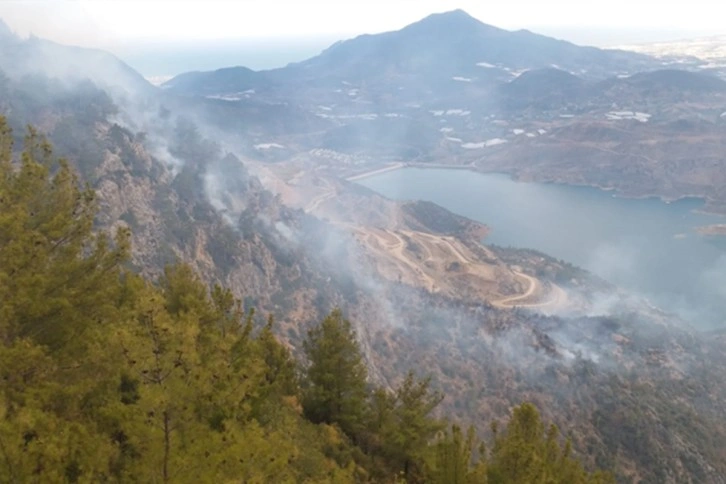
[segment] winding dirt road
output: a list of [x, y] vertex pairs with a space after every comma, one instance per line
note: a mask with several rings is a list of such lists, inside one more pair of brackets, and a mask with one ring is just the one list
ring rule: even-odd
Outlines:
[[512, 296], [493, 302], [494, 305], [506, 307], [513, 307], [518, 305], [511, 303], [526, 299], [533, 295], [539, 287], [539, 282], [533, 277], [523, 273], [514, 270], [512, 271], [516, 276], [525, 279], [529, 285], [528, 289], [523, 294]]
[[507, 298], [492, 302], [493, 305], [499, 307], [507, 307], [511, 308], [515, 307], [526, 308], [542, 308], [550, 306], [556, 307], [565, 303], [567, 298], [566, 292], [556, 284], [550, 283], [550, 289], [548, 293], [549, 298], [543, 301], [528, 303], [517, 303], [517, 301], [522, 301], [532, 296], [540, 287], [540, 283], [536, 278], [518, 271], [511, 271], [518, 277], [525, 279], [530, 284], [526, 292], [520, 295], [507, 297]]
[[[401, 264], [414, 273], [417, 277], [421, 279], [430, 292], [435, 292], [436, 288], [435, 279], [423, 271], [418, 262], [411, 260], [406, 250], [406, 241], [398, 233], [388, 230], [384, 230], [380, 233], [374, 230], [363, 230], [357, 227], [355, 230], [366, 239], [369, 246], [378, 246], [390, 254]], [[370, 242], [374, 240], [374, 245]]]
[[[429, 240], [434, 244], [440, 247], [441, 243], [444, 243], [455, 257], [462, 263], [465, 264], [471, 263], [471, 261], [465, 257], [447, 236], [438, 236], [422, 232], [417, 232], [416, 234]], [[414, 236], [413, 232], [409, 232], [403, 231], [403, 233], [410, 237]]]

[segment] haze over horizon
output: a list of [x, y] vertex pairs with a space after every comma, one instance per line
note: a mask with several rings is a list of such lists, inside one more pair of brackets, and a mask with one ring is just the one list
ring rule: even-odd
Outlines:
[[109, 50], [148, 77], [173, 75], [190, 70], [207, 70], [233, 65], [243, 65], [255, 69], [274, 68], [315, 55], [333, 42], [367, 33], [371, 34], [400, 29], [433, 13], [461, 9], [485, 23], [510, 30], [524, 29], [585, 45], [606, 46], [664, 41], [719, 34], [725, 32], [717, 16], [705, 15], [711, 4], [705, 0], [695, 0], [685, 9], [682, 4], [666, 4], [649, 1], [635, 3], [617, 0], [595, 6], [581, 2], [561, 0], [545, 4], [528, 0], [521, 0], [495, 5], [486, 5], [470, 0], [449, 1], [437, 0], [401, 0], [362, 2], [316, 0], [302, 4], [286, 0], [273, 0], [261, 4], [250, 1], [125, 2], [45, 0], [25, 2], [11, 0], [0, 3], [0, 16], [14, 32], [23, 37], [33, 35], [61, 43]]

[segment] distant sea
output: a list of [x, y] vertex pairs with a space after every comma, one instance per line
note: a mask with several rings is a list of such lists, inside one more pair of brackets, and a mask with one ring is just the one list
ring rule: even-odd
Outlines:
[[208, 71], [225, 67], [242, 66], [257, 70], [262, 70], [282, 67], [292, 62], [298, 62], [317, 55], [338, 40], [333, 38], [308, 38], [298, 39], [249, 39], [229, 41], [204, 41], [192, 43], [161, 43], [129, 44], [113, 49], [116, 55], [152, 82], [159, 83], [181, 73], [193, 71]]

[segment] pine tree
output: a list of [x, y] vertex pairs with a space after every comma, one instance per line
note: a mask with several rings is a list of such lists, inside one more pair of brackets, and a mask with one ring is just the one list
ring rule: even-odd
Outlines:
[[443, 395], [430, 389], [430, 378], [417, 380], [413, 373], [409, 372], [395, 392], [387, 423], [380, 429], [381, 439], [383, 441], [382, 452], [390, 463], [410, 482], [417, 482], [422, 480], [424, 472], [424, 464], [428, 454], [432, 450], [429, 444], [443, 428], [444, 424], [440, 420], [433, 418], [431, 414], [443, 399]]
[[485, 449], [483, 445], [477, 445], [478, 441], [474, 430], [471, 426], [465, 435], [457, 425], [452, 425], [450, 432], [446, 432], [442, 438], [436, 443], [436, 456], [430, 481], [437, 484], [487, 484], [486, 463]]
[[603, 473], [588, 474], [579, 462], [571, 457], [571, 446], [568, 440], [563, 450], [558, 442], [559, 430], [552, 424], [546, 431], [535, 405], [529, 403], [525, 403], [515, 408], [505, 431], [500, 433], [494, 425], [494, 442], [487, 466], [489, 484], [516, 482], [544, 482], [556, 484], [601, 483], [613, 482], [611, 476]]
[[357, 439], [365, 425], [367, 390], [366, 386], [367, 372], [351, 323], [342, 317], [342, 312], [336, 309], [324, 319], [322, 323], [309, 331], [303, 347], [309, 363], [306, 374], [306, 386], [303, 396], [303, 406], [306, 416], [315, 422], [321, 422], [338, 425], [350, 438]]
[[20, 165], [16, 168], [9, 157], [11, 139], [5, 121], [0, 118], [0, 133], [4, 133], [0, 142], [3, 158], [0, 162], [0, 305], [0, 339], [29, 338], [52, 349], [69, 348], [79, 334], [95, 325], [109, 322], [115, 315], [113, 305], [118, 284], [120, 264], [126, 260], [129, 252], [129, 233], [124, 230], [118, 232], [114, 248], [105, 234], [93, 234], [92, 229], [97, 210], [93, 191], [88, 188], [80, 189], [80, 183], [67, 162], [55, 159], [47, 141], [30, 127]]
[[127, 445], [136, 456], [125, 467], [126, 478], [149, 482], [205, 482], [211, 478], [261, 482], [294, 480], [295, 470], [289, 465], [299, 452], [295, 443], [282, 432], [255, 418], [255, 405], [268, 398], [270, 406], [281, 404], [278, 395], [262, 395], [268, 370], [259, 341], [251, 338], [243, 321], [229, 326], [228, 311], [220, 311], [219, 298], [224, 293], [213, 291], [217, 302], [211, 299], [193, 272], [184, 267], [169, 267], [159, 290], [151, 287], [141, 296], [134, 317], [119, 328], [115, 339], [125, 364], [122, 379], [126, 391], [119, 388], [119, 399], [109, 410], [112, 415], [121, 416], [118, 425]]

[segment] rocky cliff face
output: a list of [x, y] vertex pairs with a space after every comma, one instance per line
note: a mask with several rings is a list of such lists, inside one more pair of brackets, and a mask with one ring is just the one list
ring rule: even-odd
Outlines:
[[[286, 208], [253, 177], [249, 176], [240, 161], [233, 156], [221, 157], [211, 153], [202, 164], [187, 159], [177, 173], [149, 154], [142, 142], [126, 130], [114, 126], [109, 129], [116, 132], [116, 144], [106, 151], [104, 160], [94, 172], [101, 210], [99, 222], [105, 226], [126, 224], [132, 228], [134, 236], [134, 264], [142, 271], [158, 273], [165, 264], [180, 261], [189, 264], [206, 279], [230, 287], [238, 296], [261, 309], [283, 314], [297, 304], [310, 304], [291, 287], [302, 278], [312, 284], [316, 278], [304, 256], [296, 252], [294, 245], [285, 239], [284, 226], [297, 224], [302, 214]], [[236, 173], [225, 172], [225, 164], [239, 165]], [[308, 316], [314, 319], [319, 314], [313, 313]]]

